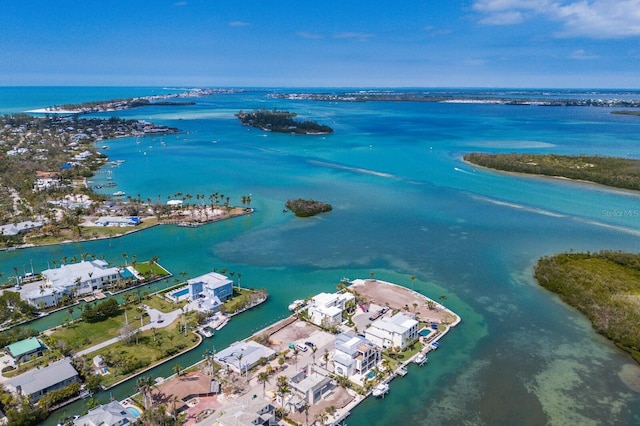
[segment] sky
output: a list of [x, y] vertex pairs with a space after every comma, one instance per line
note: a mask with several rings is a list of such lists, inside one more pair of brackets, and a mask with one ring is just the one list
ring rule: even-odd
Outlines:
[[640, 88], [640, 0], [324, 0], [318, 1], [260, 0], [2, 0], [0, 11], [0, 86], [86, 85], [95, 86], [280, 87], [501, 87], [524, 88]]

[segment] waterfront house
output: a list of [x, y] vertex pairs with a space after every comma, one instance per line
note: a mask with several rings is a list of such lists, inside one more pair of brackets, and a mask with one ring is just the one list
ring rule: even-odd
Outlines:
[[88, 413], [74, 420], [73, 425], [76, 426], [118, 426], [131, 425], [135, 424], [137, 420], [135, 416], [130, 412], [118, 401], [112, 401], [109, 403], [90, 409]]
[[34, 221], [25, 221], [3, 225], [0, 225], [0, 236], [14, 236], [23, 233], [25, 233], [31, 230], [40, 228], [43, 226], [43, 222]]
[[60, 299], [65, 292], [66, 288], [57, 286], [53, 287], [40, 286], [40, 288], [27, 293], [25, 297], [28, 303], [32, 305], [41, 309], [48, 307], [55, 306], [58, 304]]
[[251, 340], [245, 341], [235, 342], [225, 349], [215, 354], [214, 359], [219, 363], [240, 373], [244, 373], [258, 364], [263, 359], [269, 360], [275, 358], [277, 352], [257, 342]]
[[218, 410], [211, 419], [211, 423], [208, 418], [206, 423], [222, 426], [275, 426], [279, 424], [275, 414], [275, 408], [272, 404], [258, 398], [233, 399], [226, 403], [223, 410]]
[[347, 303], [355, 300], [355, 296], [347, 291], [342, 293], [321, 293], [313, 297], [308, 305], [308, 315], [311, 322], [319, 326], [328, 327], [342, 323], [342, 313], [345, 309]]
[[107, 216], [103, 216], [98, 218], [94, 223], [95, 226], [110, 227], [132, 227], [136, 226], [140, 223], [140, 219], [137, 217], [108, 216]]
[[383, 348], [394, 347], [405, 348], [409, 343], [418, 338], [418, 331], [419, 323], [407, 314], [402, 312], [399, 312], [391, 317], [383, 317], [373, 322], [365, 331], [365, 337], [370, 341]]
[[224, 301], [230, 299], [233, 295], [233, 282], [225, 276], [214, 272], [211, 272], [204, 275], [188, 280], [188, 292], [189, 298], [193, 301], [198, 301], [198, 309], [202, 311], [213, 313], [217, 312]]
[[46, 348], [37, 337], [32, 337], [19, 341], [7, 346], [6, 349], [7, 354], [13, 358], [15, 363], [18, 364], [26, 362], [34, 358], [41, 356], [46, 349]]
[[[303, 409], [305, 405], [312, 405], [318, 403], [326, 394], [330, 393], [334, 386], [331, 378], [319, 372], [306, 371], [306, 370], [293, 376], [289, 382], [292, 392], [291, 397], [287, 399], [287, 403], [291, 405], [299, 411]], [[312, 364], [309, 368], [313, 368]]]
[[17, 395], [25, 396], [30, 398], [31, 402], [37, 402], [42, 396], [51, 391], [63, 388], [75, 382], [81, 382], [78, 373], [72, 365], [69, 358], [65, 358], [55, 362], [46, 367], [29, 371], [14, 378], [7, 381], [5, 385], [9, 390]]
[[335, 343], [335, 352], [333, 358], [335, 374], [347, 377], [358, 374], [364, 374], [370, 370], [376, 365], [380, 358], [378, 347], [364, 337], [351, 333], [342, 333], [336, 336]]
[[120, 268], [114, 267], [109, 267], [108, 262], [98, 259], [97, 260], [85, 261], [73, 264], [63, 265], [59, 268], [49, 269], [42, 271], [42, 276], [46, 279], [46, 284], [44, 288], [33, 292], [28, 295], [28, 302], [38, 307], [38, 295], [44, 290], [51, 288], [59, 292], [62, 292], [57, 294], [70, 294], [72, 291], [76, 295], [80, 295], [90, 293], [94, 290], [100, 289], [104, 286], [116, 282], [120, 276]]

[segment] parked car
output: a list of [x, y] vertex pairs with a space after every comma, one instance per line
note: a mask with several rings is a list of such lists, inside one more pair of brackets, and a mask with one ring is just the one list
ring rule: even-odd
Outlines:
[[313, 349], [317, 347], [316, 346], [313, 342], [308, 341], [307, 340], [304, 344], [309, 347]]
[[305, 352], [308, 350], [307, 346], [306, 346], [302, 344], [298, 343], [295, 346], [297, 350]]

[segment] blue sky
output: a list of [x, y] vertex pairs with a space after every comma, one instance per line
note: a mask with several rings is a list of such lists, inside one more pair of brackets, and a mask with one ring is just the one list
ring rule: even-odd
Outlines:
[[505, 87], [640, 88], [640, 0], [425, 0], [323, 1], [130, 0], [3, 0], [0, 16], [0, 85], [237, 86], [364, 87]]

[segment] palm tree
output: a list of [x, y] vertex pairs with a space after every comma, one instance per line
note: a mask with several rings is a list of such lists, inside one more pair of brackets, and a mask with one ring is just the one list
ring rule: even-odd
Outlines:
[[277, 392], [281, 399], [281, 408], [284, 408], [284, 396], [288, 393], [290, 393], [290, 391], [288, 383], [288, 378], [286, 375], [282, 375], [277, 377]]
[[180, 376], [181, 374], [181, 370], [182, 368], [180, 364], [176, 364], [173, 366], [173, 370], [177, 376]]
[[127, 266], [128, 262], [128, 256], [126, 252], [125, 252], [121, 254], [123, 255], [122, 256], [124, 260], [124, 266]]
[[412, 282], [412, 291], [414, 288], [414, 283], [416, 279], [416, 277], [415, 276], [411, 276], [410, 278]]
[[149, 409], [148, 408], [148, 398], [153, 387], [155, 383], [151, 376], [141, 376], [137, 379], [135, 388], [143, 395], [144, 400], [145, 410]]
[[266, 371], [262, 371], [257, 375], [258, 382], [263, 384], [263, 397], [265, 396], [266, 388], [266, 384], [269, 380], [269, 375]]

